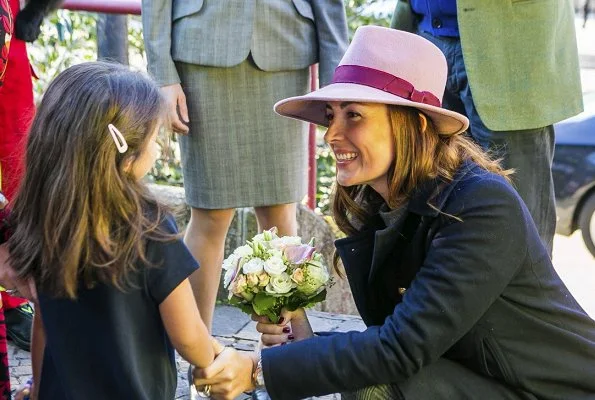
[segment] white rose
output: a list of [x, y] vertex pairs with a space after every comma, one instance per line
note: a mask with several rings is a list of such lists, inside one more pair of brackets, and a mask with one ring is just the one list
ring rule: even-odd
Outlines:
[[253, 253], [252, 247], [248, 245], [244, 245], [235, 249], [233, 253], [234, 254], [238, 257], [243, 257], [252, 255]]
[[308, 268], [309, 277], [317, 282], [320, 282], [320, 285], [323, 285], [327, 283], [330, 277], [326, 267], [325, 267], [321, 265], [320, 267], [313, 265], [309, 265]]
[[308, 260], [308, 265], [312, 266], [313, 267], [319, 268], [326, 272], [326, 268], [324, 264], [321, 261], [317, 260], [310, 260], [309, 262]]
[[303, 293], [307, 295], [311, 295], [317, 292], [328, 282], [330, 277], [328, 272], [326, 268], [315, 265], [309, 263], [303, 268], [304, 272], [304, 279], [298, 286], [298, 290]]
[[278, 249], [283, 249], [287, 246], [294, 245], [300, 245], [301, 243], [301, 238], [298, 236], [284, 236], [279, 238], [273, 239], [270, 243], [271, 247]]
[[266, 288], [266, 292], [273, 294], [285, 294], [289, 292], [294, 286], [290, 276], [286, 273], [282, 273], [279, 275], [271, 276], [270, 281]]
[[254, 242], [262, 242], [260, 243], [267, 241], [264, 233], [260, 233], [260, 234], [255, 235], [252, 240]]
[[229, 286], [235, 275], [236, 271], [234, 268], [230, 268], [226, 270], [224, 277], [224, 286], [225, 288], [229, 288]]
[[235, 254], [232, 253], [230, 256], [223, 261], [222, 268], [227, 271], [231, 268], [235, 267], [239, 257]]
[[287, 267], [284, 263], [282, 258], [278, 257], [272, 257], [265, 261], [264, 265], [264, 269], [268, 274], [272, 276], [275, 275], [279, 275], [285, 271]]
[[281, 250], [275, 249], [269, 249], [268, 252], [271, 258], [272, 257], [283, 258], [283, 253]]
[[253, 258], [244, 264], [242, 268], [244, 274], [258, 274], [263, 271], [264, 265], [265, 267], [263, 260], [262, 260], [258, 258]]

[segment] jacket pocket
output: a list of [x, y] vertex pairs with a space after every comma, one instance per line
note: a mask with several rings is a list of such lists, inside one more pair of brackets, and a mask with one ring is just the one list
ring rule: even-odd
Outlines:
[[175, 0], [173, 3], [172, 17], [172, 21], [175, 21], [184, 17], [197, 13], [202, 9], [204, 0]]
[[488, 375], [495, 378], [500, 379], [510, 384], [516, 384], [516, 379], [508, 362], [498, 343], [491, 337], [485, 337], [483, 340], [483, 355], [484, 353], [483, 361], [484, 367]]
[[303, 17], [309, 19], [313, 22], [315, 20], [313, 10], [311, 4], [306, 0], [292, 0], [295, 7], [299, 14]]

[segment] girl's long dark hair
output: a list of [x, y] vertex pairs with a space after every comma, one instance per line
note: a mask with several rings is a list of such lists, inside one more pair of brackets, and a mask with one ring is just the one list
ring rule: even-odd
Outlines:
[[[150, 79], [121, 65], [102, 62], [91, 62], [70, 67], [59, 75], [49, 86], [38, 109], [29, 134], [26, 152], [26, 170], [12, 212], [14, 232], [8, 243], [13, 268], [23, 277], [33, 277], [39, 288], [55, 296], [75, 298], [80, 280], [89, 287], [98, 282], [110, 283], [123, 290], [128, 285], [130, 272], [136, 270], [139, 261], [147, 262], [145, 250], [146, 239], [168, 240], [173, 237], [159, 229], [165, 210], [133, 175], [131, 166], [148, 145], [151, 135], [158, 127], [163, 115], [163, 104], [158, 88]], [[107, 125], [112, 124], [122, 132], [129, 146], [125, 153], [119, 153]]]

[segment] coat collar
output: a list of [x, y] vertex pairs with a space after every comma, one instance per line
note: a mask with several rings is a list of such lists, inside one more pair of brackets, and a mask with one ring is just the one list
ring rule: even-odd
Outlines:
[[423, 183], [412, 195], [409, 200], [408, 211], [402, 224], [394, 224], [382, 229], [377, 230], [375, 234], [373, 257], [368, 280], [372, 284], [376, 275], [388, 256], [392, 254], [394, 258], [398, 258], [400, 254], [413, 237], [423, 217], [433, 218], [439, 215], [454, 187], [474, 169], [478, 167], [474, 162], [463, 162], [452, 181], [448, 182], [438, 179], [430, 179]]
[[462, 180], [475, 169], [479, 168], [474, 162], [468, 161], [464, 161], [455, 174], [452, 181], [449, 182], [436, 178], [428, 180], [421, 184], [420, 187], [413, 192], [410, 198], [408, 206], [408, 211], [422, 216], [435, 217], [439, 214], [453, 189]]

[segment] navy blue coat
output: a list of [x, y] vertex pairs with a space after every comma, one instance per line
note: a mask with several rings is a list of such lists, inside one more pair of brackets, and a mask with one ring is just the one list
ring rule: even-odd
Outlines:
[[595, 323], [578, 304], [556, 273], [526, 207], [512, 186], [501, 177], [485, 171], [472, 163], [465, 163], [450, 184], [428, 181], [411, 197], [404, 224], [385, 227], [380, 219], [373, 221], [358, 235], [336, 241], [337, 250], [344, 264], [357, 307], [368, 328], [363, 332], [338, 333], [264, 350], [261, 358], [267, 389], [273, 399], [298, 399], [308, 396], [353, 390], [378, 384], [402, 382], [425, 366], [443, 357], [460, 363], [479, 374], [491, 377], [541, 399], [595, 399]]

